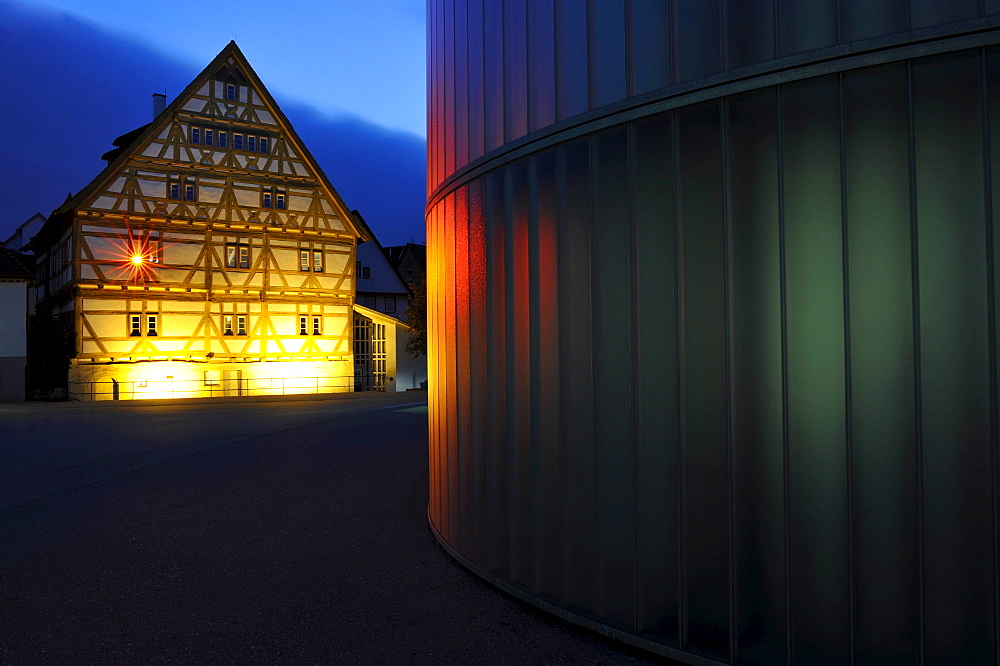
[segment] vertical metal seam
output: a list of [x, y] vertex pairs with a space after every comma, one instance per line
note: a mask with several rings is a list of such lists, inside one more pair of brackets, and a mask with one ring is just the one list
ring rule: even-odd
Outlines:
[[[842, 27], [843, 19], [843, 13], [844, 9], [843, 4], [843, 0], [834, 0], [835, 22], [835, 27], [836, 43], [839, 44], [843, 43], [843, 25]], [[852, 653], [852, 659], [853, 657], [853, 651]]]
[[728, 13], [726, 9], [727, 6], [725, 0], [718, 0], [717, 7], [717, 16], [719, 31], [719, 47], [720, 71], [724, 72], [729, 69], [728, 38]]
[[784, 520], [784, 533], [786, 625], [786, 659], [788, 664], [792, 664], [792, 632], [790, 515], [789, 418], [787, 326], [787, 280], [785, 222], [784, 132], [784, 120], [782, 86], [776, 86], [777, 106], [778, 218], [780, 293], [781, 360], [783, 488]]
[[632, 428], [632, 525], [633, 588], [632, 593], [633, 608], [632, 627], [635, 634], [639, 634], [638, 609], [638, 575], [639, 475], [639, 453], [641, 446], [641, 411], [640, 407], [641, 385], [639, 380], [641, 364], [639, 340], [640, 333], [639, 320], [640, 301], [638, 297], [639, 283], [638, 257], [636, 255], [638, 226], [635, 217], [635, 203], [637, 199], [637, 186], [635, 180], [637, 155], [635, 149], [635, 124], [630, 122], [626, 126], [626, 188], [629, 194], [626, 204], [629, 233], [628, 264], [629, 284], [633, 286], [629, 293], [630, 328], [631, 386]]
[[[594, 315], [596, 296], [594, 231], [597, 205], [599, 203], [600, 175], [597, 156], [598, 142], [592, 135], [588, 140], [589, 188], [589, 264], [591, 321], [590, 322], [590, 364], [592, 385], [596, 385], [597, 352], [600, 342], [598, 335], [597, 319]], [[591, 433], [595, 434], [591, 452], [593, 460], [593, 475], [592, 479], [595, 513], [593, 524], [595, 553], [594, 562], [594, 594], [593, 605], [596, 618], [600, 616], [600, 610], [602, 591], [600, 571], [601, 556], [600, 551], [600, 533], [599, 508], [601, 504], [599, 462], [599, 445], [597, 390], [591, 390]]]
[[[565, 177], [565, 169], [563, 157], [565, 153], [565, 147], [559, 147], [555, 149], [554, 180], [554, 228], [556, 235], [555, 245], [557, 249], [556, 264], [556, 306], [555, 311], [558, 317], [563, 307], [562, 302], [563, 273], [559, 265], [564, 261], [562, 257], [559, 233], [563, 226], [564, 205], [563, 200], [565, 193], [562, 184]], [[565, 461], [564, 451], [563, 420], [564, 402], [560, 394], [559, 409], [559, 432], [558, 445], [559, 463], [558, 467], [559, 501], [559, 593], [560, 605], [566, 605], [566, 576], [565, 572], [566, 538], [565, 512], [564, 507], [565, 479], [564, 469]], [[564, 369], [561, 353], [557, 350], [559, 357], [558, 374], [561, 386]], [[557, 338], [561, 343], [562, 333], [557, 327]], [[561, 318], [557, 319], [561, 328]], [[556, 4], [560, 0], [553, 0]]]
[[918, 532], [919, 656], [921, 666], [925, 663], [925, 602], [924, 499], [922, 409], [921, 338], [920, 329], [919, 252], [916, 176], [916, 138], [913, 87], [913, 60], [908, 60], [907, 65], [907, 106], [908, 120], [909, 186], [911, 258], [911, 293], [913, 317], [914, 388], [915, 456], [917, 486]]
[[668, 6], [669, 25], [668, 26], [670, 57], [669, 70], [669, 84], [674, 85], [680, 81], [678, 32], [678, 18], [676, 0], [667, 0]]
[[587, 110], [595, 109], [597, 106], [596, 100], [597, 94], [597, 85], [596, 81], [597, 69], [594, 65], [596, 58], [591, 46], [598, 41], [592, 38], [592, 19], [595, 13], [593, 10], [595, 0], [585, 0], [585, 29], [586, 53], [585, 64], [587, 71]]
[[538, 514], [541, 510], [538, 489], [540, 480], [541, 433], [539, 418], [540, 374], [536, 383], [536, 373], [540, 373], [538, 358], [541, 345], [540, 321], [536, 319], [539, 307], [541, 285], [538, 267], [539, 236], [538, 193], [537, 183], [538, 157], [537, 152], [527, 159], [527, 230], [528, 246], [527, 250], [528, 284], [528, 382], [530, 387], [528, 400], [530, 456], [529, 464], [530, 476], [531, 508], [529, 520], [531, 576], [532, 592], [537, 595], [540, 589], [540, 567], [536, 566], [539, 556], [539, 545], [536, 539], [536, 520], [540, 522]]
[[532, 111], [534, 107], [535, 96], [533, 93], [532, 84], [533, 78], [531, 65], [530, 67], [532, 48], [532, 44], [531, 39], [533, 34], [531, 17], [531, 13], [528, 7], [529, 2], [525, 2], [525, 7], [523, 21], [525, 37], [524, 56], [525, 69], [524, 69], [526, 93], [525, 96], [525, 135], [532, 133]]
[[772, 0], [773, 17], [772, 15], [773, 26], [774, 58], [780, 58], [782, 54], [781, 49], [781, 26], [779, 0]]
[[847, 486], [846, 490], [848, 558], [849, 626], [849, 647], [850, 663], [856, 663], [856, 586], [854, 529], [853, 429], [853, 390], [852, 382], [850, 276], [847, 161], [845, 83], [841, 72], [838, 76], [841, 217], [842, 263], [844, 334], [845, 461]]
[[993, 221], [994, 206], [992, 188], [992, 154], [987, 49], [980, 50], [983, 151], [985, 227], [987, 264], [987, 307], [989, 342], [990, 401], [991, 481], [993, 524], [993, 556], [994, 578], [993, 586], [994, 606], [994, 662], [1000, 661], [1000, 554], [997, 541], [1000, 534], [1000, 516], [998, 510], [998, 459], [998, 415], [997, 376], [995, 257]]
[[681, 195], [679, 185], [680, 171], [679, 128], [679, 113], [671, 112], [671, 135], [672, 182], [674, 214], [675, 328], [675, 377], [676, 385], [678, 480], [677, 486], [678, 502], [678, 645], [683, 648], [687, 643], [687, 592], [686, 569], [687, 550], [686, 529], [686, 469], [685, 464], [686, 442], [684, 362], [684, 283], [683, 220], [681, 212]]
[[634, 0], [624, 0], [624, 17], [625, 27], [624, 42], [625, 56], [624, 60], [625, 72], [626, 97], [630, 97], [634, 96], [636, 87], [635, 80], [634, 53], [634, 36], [633, 32], [634, 16]]
[[729, 660], [735, 663], [737, 650], [736, 639], [736, 565], [734, 531], [734, 434], [733, 344], [734, 309], [732, 257], [732, 220], [729, 183], [729, 106], [727, 98], [723, 98], [719, 106], [722, 167], [721, 174], [723, 218], [723, 268], [725, 315], [725, 381], [728, 511], [727, 522], [729, 546], [728, 550], [729, 606], [728, 612]]

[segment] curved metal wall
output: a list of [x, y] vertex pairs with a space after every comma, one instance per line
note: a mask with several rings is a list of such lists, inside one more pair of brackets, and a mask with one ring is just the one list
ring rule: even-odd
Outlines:
[[487, 579], [561, 616], [677, 659], [744, 663], [938, 662], [994, 664], [998, 657], [998, 562], [997, 207], [1000, 203], [1000, 2], [851, 2], [430, 0], [429, 5], [429, 168], [428, 245], [431, 526], [451, 554]]

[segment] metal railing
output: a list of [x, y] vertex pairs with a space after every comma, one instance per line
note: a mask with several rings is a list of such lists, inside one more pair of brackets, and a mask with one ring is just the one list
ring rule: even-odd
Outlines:
[[252, 396], [316, 394], [325, 393], [351, 392], [356, 390], [356, 377], [350, 376], [250, 378], [221, 378], [216, 382], [207, 382], [201, 379], [179, 380], [172, 379], [160, 380], [136, 379], [69, 382], [69, 399], [80, 401], [125, 400]]

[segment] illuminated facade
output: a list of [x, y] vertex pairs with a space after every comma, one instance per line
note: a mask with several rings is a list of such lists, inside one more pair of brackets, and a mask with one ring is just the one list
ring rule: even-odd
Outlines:
[[431, 0], [429, 4], [428, 289], [431, 526], [444, 546], [466, 566], [499, 586], [570, 621], [690, 663], [997, 663], [1000, 632], [998, 465], [997, 212], [1000, 201], [1000, 3], [918, 0]]
[[234, 42], [230, 43], [168, 107], [163, 96], [154, 95], [154, 121], [115, 140], [116, 148], [105, 155], [107, 169], [53, 213], [31, 244], [36, 256], [38, 297], [44, 306], [60, 314], [75, 333], [76, 351], [69, 372], [69, 397], [84, 400], [335, 392], [353, 390], [352, 342], [355, 246], [363, 236], [346, 207]]

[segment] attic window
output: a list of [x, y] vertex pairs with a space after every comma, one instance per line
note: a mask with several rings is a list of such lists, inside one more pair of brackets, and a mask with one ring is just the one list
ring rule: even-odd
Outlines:
[[232, 84], [226, 84], [226, 100], [235, 101], [236, 99], [236, 86]]

